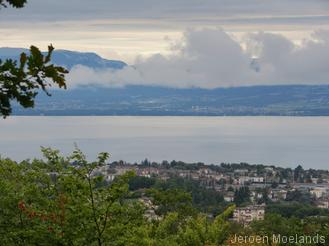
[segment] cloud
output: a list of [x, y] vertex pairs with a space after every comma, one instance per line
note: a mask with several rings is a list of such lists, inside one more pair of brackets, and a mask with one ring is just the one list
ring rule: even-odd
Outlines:
[[269, 17], [282, 16], [280, 17], [300, 16], [328, 15], [328, 10], [329, 6], [327, 0], [266, 0], [248, 0], [248, 3], [244, 0], [201, 0], [169, 0], [165, 1], [157, 0], [140, 0], [138, 1], [124, 0], [119, 1], [115, 0], [96, 0], [92, 1], [86, 0], [72, 0], [68, 1], [62, 0], [34, 0], [28, 2], [26, 7], [20, 11], [23, 14], [17, 15], [17, 10], [9, 9], [2, 14], [6, 18], [14, 17], [14, 19], [28, 19], [45, 21], [46, 20], [79, 20], [83, 19], [87, 20], [96, 19], [138, 18], [155, 19], [172, 19], [188, 18], [197, 19], [211, 17], [232, 17], [233, 15], [237, 17], [241, 16], [248, 17], [256, 16]]
[[111, 53], [115, 52], [131, 61], [135, 58], [137, 53], [146, 55], [152, 53], [158, 52], [165, 53], [165, 44], [162, 39], [164, 35], [176, 38], [176, 34], [192, 27], [214, 28], [220, 26], [231, 32], [271, 31], [284, 33], [294, 40], [299, 40], [308, 35], [310, 31], [320, 28], [329, 28], [329, 0], [323, 0], [223, 0], [140, 0], [136, 1], [128, 0], [69, 0], [34, 0], [29, 2], [24, 9], [9, 8], [0, 10], [0, 46], [9, 47], [27, 47], [31, 44], [43, 46], [53, 43], [56, 48], [80, 51], [93, 51], [111, 59]]
[[296, 47], [288, 40], [282, 36], [266, 33], [257, 34], [254, 37], [263, 48], [258, 61], [261, 67], [261, 71], [257, 79], [265, 83], [276, 84], [329, 84], [329, 35], [328, 31], [318, 31], [313, 34], [314, 40], [304, 41], [303, 47]]
[[[278, 34], [264, 33], [250, 34], [246, 36], [247, 48], [243, 49], [238, 41], [234, 39], [221, 29], [203, 29], [199, 30], [187, 30], [182, 39], [173, 46], [171, 55], [167, 56], [157, 54], [150, 57], [137, 59], [134, 66], [129, 66], [122, 70], [95, 70], [81, 66], [74, 67], [68, 77], [72, 87], [79, 85], [85, 85], [120, 86], [136, 84], [165, 86], [183, 88], [195, 87], [208, 88], [257, 85], [296, 84], [329, 84], [329, 32], [323, 31], [318, 31], [313, 34], [314, 40], [304, 41], [303, 45], [299, 47], [283, 36]], [[258, 58], [253, 58], [256, 53]]]
[[124, 87], [122, 86], [133, 84], [143, 84], [142, 78], [139, 73], [134, 67], [128, 66], [121, 70], [105, 69], [95, 69], [81, 65], [78, 65], [73, 67], [67, 77], [68, 83], [68, 88], [74, 88], [80, 86], [98, 85], [99, 86]]

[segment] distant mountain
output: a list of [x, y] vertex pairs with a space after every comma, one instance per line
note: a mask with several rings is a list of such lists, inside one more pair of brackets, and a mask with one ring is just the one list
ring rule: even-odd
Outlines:
[[145, 115], [149, 116], [154, 115], [179, 116], [231, 116], [262, 115], [285, 116], [329, 116], [329, 86], [325, 85], [321, 86], [309, 86], [289, 85], [287, 86], [261, 86], [226, 88], [220, 88], [211, 90], [194, 88], [195, 89], [180, 89], [146, 86], [129, 86], [122, 88], [84, 87], [66, 91], [58, 90], [53, 91], [53, 96], [50, 97], [40, 94], [37, 100], [36, 107], [30, 110], [22, 109], [16, 106], [14, 113], [18, 115]]
[[[36, 107], [32, 109], [23, 109], [19, 107], [14, 107], [14, 114], [21, 115], [192, 115], [211, 116], [234, 115], [274, 115], [297, 116], [318, 116], [322, 115], [329, 116], [329, 85], [315, 86], [289, 85], [285, 86], [260, 86], [225, 88], [221, 88], [209, 90], [197, 88], [187, 89], [180, 89], [142, 85], [140, 86], [127, 86], [123, 88], [93, 87], [80, 87], [66, 91], [60, 90], [52, 90], [53, 97], [48, 97], [41, 93], [37, 98]], [[62, 50], [55, 50], [53, 57], [53, 62], [71, 69], [74, 66], [79, 64], [93, 68], [104, 68], [121, 69], [126, 66], [125, 62], [104, 59], [94, 53], [86, 53]], [[17, 60], [20, 53], [28, 50], [17, 48], [0, 48], [0, 59], [12, 58]], [[256, 72], [260, 69], [257, 59], [253, 59], [250, 65]]]
[[[54, 50], [52, 62], [58, 65], [64, 66], [69, 69], [76, 65], [82, 65], [93, 68], [97, 68], [101, 69], [104, 68], [121, 69], [127, 65], [127, 64], [121, 61], [113, 60], [108, 60], [101, 57], [95, 53], [89, 53], [64, 50]], [[19, 55], [23, 52], [29, 53], [28, 49], [16, 48], [0, 48], [0, 59], [4, 60], [10, 58], [15, 60], [19, 59]]]

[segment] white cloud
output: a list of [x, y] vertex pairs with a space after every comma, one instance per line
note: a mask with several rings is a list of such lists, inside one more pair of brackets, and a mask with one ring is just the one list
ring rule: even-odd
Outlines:
[[[329, 37], [328, 32], [318, 31], [314, 33], [314, 41], [305, 41], [302, 47], [295, 46], [293, 42], [278, 34], [265, 33], [249, 34], [246, 39], [248, 49], [242, 49], [239, 43], [221, 29], [202, 29], [200, 30], [189, 30], [185, 32], [183, 39], [174, 46], [172, 54], [168, 56], [157, 54], [147, 58], [139, 58], [133, 67], [129, 66], [122, 70], [95, 70], [86, 67], [78, 66], [71, 71], [69, 78], [72, 87], [79, 85], [94, 84], [106, 86], [122, 86], [130, 84], [157, 85], [173, 87], [198, 87], [207, 88], [254, 85], [293, 84], [323, 84], [329, 83]], [[253, 50], [258, 50], [258, 59], [256, 65], [251, 67]], [[257, 64], [259, 71], [254, 71]]]
[[128, 66], [121, 70], [106, 69], [98, 70], [87, 67], [82, 65], [78, 65], [73, 67], [67, 77], [68, 83], [69, 88], [74, 88], [78, 86], [98, 85], [103, 86], [121, 87], [126, 85], [133, 84], [144, 84], [139, 73], [134, 67]]
[[255, 36], [255, 37], [262, 46], [262, 52], [260, 55], [259, 62], [262, 68], [258, 80], [262, 80], [266, 83], [277, 84], [325, 84], [329, 83], [329, 43], [328, 32], [324, 31], [318, 31], [313, 34], [315, 40], [313, 41], [309, 40], [304, 42], [303, 47], [295, 47], [290, 41], [279, 35], [267, 34], [262, 33]]

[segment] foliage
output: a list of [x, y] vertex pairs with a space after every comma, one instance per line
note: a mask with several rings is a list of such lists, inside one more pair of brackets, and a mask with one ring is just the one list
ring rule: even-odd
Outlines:
[[177, 189], [182, 190], [190, 194], [192, 198], [192, 203], [194, 207], [203, 212], [208, 213], [212, 213], [216, 214], [223, 211], [226, 204], [224, 201], [222, 194], [211, 189], [207, 189], [198, 182], [193, 180], [186, 179], [178, 177], [174, 177], [164, 181], [157, 180], [157, 181], [153, 187], [154, 189], [163, 190], [170, 190]]
[[161, 208], [163, 219], [159, 221], [151, 221], [146, 218], [144, 205], [134, 198], [129, 190], [129, 183], [135, 174], [129, 173], [118, 177], [109, 184], [104, 181], [104, 177], [100, 175], [97, 169], [105, 165], [109, 155], [105, 153], [100, 153], [96, 162], [88, 162], [82, 152], [78, 149], [68, 158], [60, 156], [58, 151], [46, 148], [42, 148], [45, 160], [24, 161], [19, 164], [8, 159], [0, 159], [0, 245], [123, 245], [218, 245], [227, 240], [230, 224], [227, 220], [235, 207], [231, 207], [214, 219], [210, 219], [205, 215], [196, 213], [191, 204], [191, 196], [186, 192], [179, 190], [156, 190], [154, 194], [155, 201]]
[[194, 215], [196, 212], [192, 205], [192, 199], [190, 194], [178, 189], [159, 190], [155, 189], [152, 189], [148, 192], [150, 196], [154, 198], [154, 202], [158, 207], [157, 211], [156, 212], [160, 215], [165, 215], [171, 212], [178, 212], [180, 216], [187, 216]]
[[17, 8], [21, 8], [24, 7], [25, 3], [26, 5], [27, 0], [0, 0], [0, 6], [7, 7], [8, 5], [8, 4], [13, 7]]
[[292, 191], [288, 191], [287, 196], [285, 200], [291, 202], [297, 202], [305, 204], [312, 204], [314, 202], [314, 198], [311, 193], [298, 190], [294, 190]]
[[227, 218], [231, 215], [235, 207], [233, 206], [227, 209], [223, 214], [219, 215], [213, 220], [211, 221], [204, 215], [199, 214], [199, 215], [195, 217], [181, 218], [178, 213], [170, 213], [161, 221], [153, 232], [153, 236], [158, 244], [155, 245], [171, 245], [195, 246], [214, 245], [222, 245], [229, 236], [229, 222], [227, 222]]
[[97, 162], [88, 163], [80, 151], [76, 150], [70, 158], [59, 157], [58, 152], [48, 149], [43, 149], [44, 156], [48, 158], [46, 162], [37, 160], [17, 164], [9, 160], [1, 160], [0, 167], [1, 208], [0, 213], [1, 226], [0, 231], [0, 245], [46, 245], [50, 242], [54, 245], [106, 245], [110, 240], [113, 245], [128, 245], [138, 241], [138, 245], [146, 245], [144, 237], [147, 232], [146, 222], [143, 215], [144, 207], [136, 201], [129, 201], [128, 180], [132, 174], [130, 173], [118, 178], [108, 186], [103, 185], [103, 176], [93, 176], [94, 169], [105, 164], [108, 154], [104, 153], [100, 154]]
[[20, 60], [19, 64], [15, 61], [10, 59], [3, 61], [0, 60], [0, 112], [4, 117], [10, 115], [12, 111], [11, 101], [16, 100], [19, 104], [25, 108], [34, 107], [34, 100], [38, 93], [39, 89], [43, 90], [48, 95], [50, 95], [47, 89], [53, 83], [57, 85], [61, 88], [66, 88], [65, 77], [67, 70], [62, 67], [50, 64], [51, 56], [54, 49], [50, 44], [47, 55], [43, 55], [37, 47], [31, 46], [30, 51], [30, 55], [23, 53], [20, 56]]
[[[236, 246], [243, 245], [247, 246], [266, 245], [301, 245], [328, 245], [324, 242], [328, 240], [328, 224], [329, 220], [328, 217], [323, 218], [317, 217], [312, 217], [304, 219], [293, 218], [285, 218], [280, 215], [268, 213], [263, 221], [254, 221], [249, 227], [243, 227], [232, 224], [231, 226], [229, 239], [226, 241], [227, 245]], [[302, 242], [302, 240], [309, 240], [308, 243]], [[287, 238], [292, 238], [290, 242]], [[277, 238], [285, 238], [287, 239], [279, 239]], [[236, 238], [240, 237], [240, 239]]]
[[[9, 116], [12, 112], [12, 101], [17, 101], [19, 105], [25, 108], [29, 108], [34, 107], [35, 98], [40, 90], [44, 91], [49, 97], [50, 95], [47, 89], [53, 84], [58, 86], [61, 88], [66, 88], [65, 79], [65, 74], [69, 72], [64, 67], [56, 66], [50, 63], [52, 54], [54, 49], [51, 44], [48, 48], [48, 52], [45, 56], [35, 45], [30, 47], [29, 55], [25, 53], [21, 53], [19, 61], [8, 59], [4, 61], [0, 60], [0, 114], [4, 117]], [[9, 5], [13, 7], [20, 8], [24, 7], [26, 0], [0, 0], [0, 7], [6, 7]]]
[[140, 176], [135, 176], [129, 180], [129, 186], [130, 190], [134, 191], [140, 189], [148, 189], [152, 187], [155, 183], [156, 182], [155, 178], [151, 178]]
[[250, 191], [248, 187], [249, 186], [244, 186], [235, 191], [234, 196], [234, 203], [238, 206], [242, 205], [242, 204], [250, 202]]
[[306, 204], [295, 202], [291, 203], [284, 202], [282, 203], [269, 204], [266, 209], [267, 214], [268, 213], [272, 213], [278, 214], [284, 217], [285, 218], [296, 217], [301, 219], [312, 216], [329, 216], [329, 211], [325, 209], [316, 208], [316, 207]]
[[[328, 233], [328, 217], [325, 221], [321, 221], [317, 218], [312, 218], [305, 220], [301, 220], [293, 217], [291, 218], [285, 218], [277, 214], [268, 214], [263, 221], [256, 221], [253, 223], [251, 228], [253, 232], [257, 232], [258, 235], [266, 236], [269, 237], [271, 242], [273, 241], [273, 235], [283, 235], [287, 237], [295, 238], [300, 236], [303, 237], [317, 237], [322, 236], [326, 237]], [[297, 240], [292, 242], [280, 242], [276, 245], [305, 245], [305, 243], [296, 243]], [[311, 242], [306, 245], [323, 245], [323, 243], [317, 242]]]

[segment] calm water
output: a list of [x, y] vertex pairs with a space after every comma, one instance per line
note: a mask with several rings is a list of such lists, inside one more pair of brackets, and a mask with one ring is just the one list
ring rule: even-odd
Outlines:
[[41, 156], [40, 151], [40, 146], [48, 146], [59, 149], [66, 155], [73, 150], [75, 142], [86, 153], [89, 159], [95, 158], [98, 152], [107, 151], [112, 154], [112, 160], [140, 161], [145, 158], [156, 161], [167, 160], [200, 161], [208, 163], [235, 162], [241, 162], [260, 163], [294, 167], [299, 164], [308, 167], [329, 169], [329, 117], [174, 117], [10, 117], [5, 120], [0, 120], [0, 152], [3, 157], [8, 157], [19, 160]]

